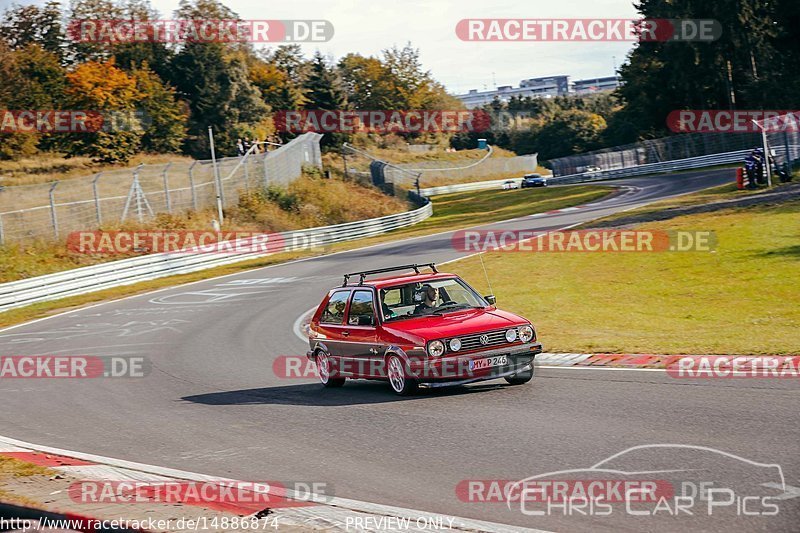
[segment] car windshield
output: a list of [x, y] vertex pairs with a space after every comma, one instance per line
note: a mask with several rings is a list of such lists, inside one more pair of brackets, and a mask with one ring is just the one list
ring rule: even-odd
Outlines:
[[463, 281], [456, 278], [449, 278], [399, 285], [386, 288], [380, 290], [381, 306], [384, 321], [395, 321], [424, 316], [439, 316], [446, 313], [467, 309], [482, 308], [488, 305], [486, 301]]

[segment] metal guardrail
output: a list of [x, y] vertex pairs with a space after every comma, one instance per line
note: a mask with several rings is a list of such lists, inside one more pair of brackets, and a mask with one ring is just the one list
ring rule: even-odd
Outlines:
[[[4, 284], [0, 284], [0, 312], [38, 302], [51, 300], [178, 274], [188, 273], [253, 258], [265, 256], [275, 252], [251, 252], [213, 252], [194, 254], [188, 252], [155, 254], [101, 264]], [[300, 250], [379, 234], [420, 222], [432, 215], [432, 205], [428, 202], [420, 208], [403, 213], [372, 219], [336, 225], [279, 233], [284, 242], [281, 251]], [[750, 150], [730, 152], [603, 171], [547, 178], [550, 182], [562, 184], [589, 182], [705, 167], [740, 162]], [[452, 192], [499, 188], [505, 180], [492, 180], [421, 189], [420, 194], [425, 197]]]
[[522, 178], [508, 179], [504, 179], [483, 181], [454, 184], [425, 188], [420, 189], [420, 195], [427, 197], [456, 192], [461, 192], [477, 190], [494, 189], [500, 189], [504, 183], [508, 181], [520, 182]]
[[[250, 246], [247, 238], [230, 243], [222, 242], [217, 244], [222, 251], [212, 251], [193, 253], [189, 250], [179, 252], [161, 253], [120, 260], [17, 281], [0, 284], [0, 312], [39, 302], [48, 301], [178, 274], [184, 274], [254, 258], [263, 257], [281, 251], [294, 251], [319, 248], [334, 243], [382, 234], [389, 231], [418, 223], [432, 215], [432, 203], [425, 201], [424, 205], [414, 210], [372, 219], [274, 234], [280, 244], [279, 249], [253, 250], [258, 245]], [[244, 251], [234, 251], [238, 248]]]
[[719, 165], [743, 162], [745, 156], [753, 150], [747, 149], [730, 152], [707, 155], [684, 159], [667, 161], [617, 169], [603, 170], [597, 172], [568, 175], [548, 178], [548, 182], [561, 184], [572, 183], [579, 183], [637, 176], [651, 174], [696, 169]]
[[[743, 162], [744, 157], [752, 151], [748, 149], [720, 154], [715, 154], [679, 160], [648, 164], [625, 168], [607, 170], [590, 173], [584, 173], [554, 177], [547, 175], [548, 183], [561, 184], [581, 183], [660, 173], [703, 168], [711, 166]], [[420, 193], [424, 198], [447, 193], [500, 188], [508, 179], [495, 180], [449, 185], [420, 189]]]

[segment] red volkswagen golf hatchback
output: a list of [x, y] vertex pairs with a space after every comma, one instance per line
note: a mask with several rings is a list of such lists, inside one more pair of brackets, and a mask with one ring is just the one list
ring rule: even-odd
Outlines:
[[[482, 296], [456, 275], [438, 272], [433, 263], [422, 265], [410, 265], [346, 274], [342, 285], [329, 291], [314, 314], [310, 324], [310, 351], [306, 354], [316, 364], [322, 384], [326, 387], [341, 387], [347, 378], [386, 380], [397, 394], [406, 395], [423, 386], [431, 387], [462, 384], [500, 378], [515, 386], [532, 380], [534, 356], [542, 351], [534, 328], [528, 320], [496, 308], [494, 296]], [[367, 280], [367, 276], [412, 269], [410, 274]], [[432, 272], [419, 272], [427, 266]]]

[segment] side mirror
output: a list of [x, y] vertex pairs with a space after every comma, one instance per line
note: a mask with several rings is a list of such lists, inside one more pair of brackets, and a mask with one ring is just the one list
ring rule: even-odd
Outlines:
[[496, 299], [495, 295], [488, 295], [484, 296], [484, 298], [489, 304], [494, 305], [496, 304]]
[[374, 322], [373, 316], [359, 316], [358, 319], [358, 326], [372, 326]]

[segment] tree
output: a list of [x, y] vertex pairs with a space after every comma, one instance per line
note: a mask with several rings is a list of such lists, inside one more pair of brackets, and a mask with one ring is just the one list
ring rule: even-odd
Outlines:
[[347, 97], [341, 85], [341, 79], [323, 55], [317, 50], [312, 60], [309, 74], [304, 85], [308, 101], [305, 107], [309, 109], [341, 110], [347, 106]]
[[67, 26], [72, 38], [68, 47], [71, 61], [78, 64], [90, 61], [104, 61], [112, 58], [114, 44], [109, 42], [94, 42], [81, 39], [80, 26], [81, 21], [94, 20], [120, 20], [125, 18], [124, 9], [110, 0], [70, 0], [69, 20]]
[[[338, 74], [318, 50], [313, 57], [306, 82], [304, 86], [307, 100], [306, 109], [343, 110], [347, 108], [347, 98], [341, 84], [341, 80]], [[322, 145], [339, 146], [348, 139], [348, 135], [340, 132], [325, 136], [322, 140]]]
[[536, 137], [536, 146], [539, 152], [547, 159], [555, 158], [593, 150], [600, 147], [601, 135], [606, 126], [605, 120], [600, 116], [589, 112], [573, 109], [561, 112], [555, 119], [544, 126]]
[[682, 109], [793, 109], [800, 103], [800, 87], [800, 53], [798, 23], [800, 19], [800, 8], [795, 0], [719, 0], [712, 2], [697, 2], [693, 0], [642, 0], [635, 6], [643, 18], [651, 19], [716, 19], [723, 28], [722, 35], [715, 42], [640, 42], [619, 71], [623, 85], [616, 91], [624, 106], [609, 123], [609, 136], [626, 142], [668, 134], [666, 118], [671, 111]]
[[136, 103], [145, 115], [143, 122], [144, 131], [141, 141], [142, 149], [149, 152], [166, 153], [179, 151], [186, 133], [186, 124], [187, 115], [181, 103], [177, 100], [175, 90], [167, 85], [152, 71], [148, 70], [146, 62], [142, 68], [133, 71], [132, 75], [136, 83], [136, 88], [140, 96]]
[[67, 74], [68, 85], [66, 91], [67, 101], [73, 108], [102, 113], [103, 117], [103, 126], [89, 133], [73, 133], [69, 155], [88, 155], [98, 162], [125, 162], [139, 150], [143, 133], [141, 125], [135, 116], [136, 104], [142, 97], [136, 86], [136, 80], [114, 65], [114, 60], [102, 62], [87, 62], [80, 65], [73, 71]]
[[[174, 52], [165, 43], [152, 41], [133, 41], [135, 42], [118, 43], [113, 46], [112, 51], [117, 66], [129, 71], [141, 68], [145, 65], [159, 75], [163, 81], [168, 79], [169, 67]], [[159, 19], [159, 14], [152, 6], [148, 0], [127, 0], [123, 7], [125, 19], [133, 21], [151, 21]]]
[[186, 43], [173, 62], [173, 82], [182, 98], [188, 101], [190, 113], [188, 132], [189, 136], [185, 145], [187, 152], [197, 157], [208, 157], [210, 153], [207, 137], [207, 126], [213, 126], [220, 153], [235, 153], [235, 140], [247, 130], [252, 134], [266, 134], [268, 108], [261, 98], [259, 90], [250, 83], [246, 59], [242, 54], [228, 53], [222, 43]]
[[379, 59], [372, 57], [365, 57], [358, 54], [350, 53], [339, 60], [338, 67], [349, 102], [358, 110], [382, 110], [403, 109], [392, 73]]
[[61, 22], [61, 8], [58, 1], [48, 1], [43, 7], [35, 5], [17, 6], [5, 12], [0, 23], [0, 35], [3, 35], [11, 48], [21, 49], [33, 44], [39, 45], [42, 49], [56, 56], [59, 62], [63, 61], [65, 39]]

